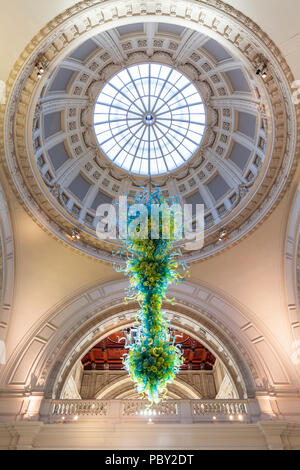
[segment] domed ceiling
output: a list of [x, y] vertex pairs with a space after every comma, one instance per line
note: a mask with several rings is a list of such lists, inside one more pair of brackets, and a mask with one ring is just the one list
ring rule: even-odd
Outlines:
[[[284, 134], [285, 120], [284, 102], [270, 66], [266, 78], [256, 75], [256, 69], [264, 58], [261, 54], [253, 54], [249, 66], [249, 50], [246, 48], [248, 67], [234, 48], [207, 35], [176, 24], [149, 21], [124, 25], [90, 37], [77, 45], [68, 55], [50, 65], [45, 61], [45, 73], [39, 82], [35, 72], [35, 85], [26, 99], [30, 110], [26, 119], [28, 141], [25, 146], [19, 137], [15, 140], [21, 149], [17, 157], [30, 197], [27, 206], [34, 201], [34, 217], [42, 220], [58, 236], [73, 247], [104, 260], [112, 261], [111, 252], [117, 241], [99, 241], [96, 235], [97, 218], [96, 211], [99, 204], [112, 202], [125, 193], [133, 199], [149, 181], [160, 188], [164, 196], [178, 196], [183, 203], [205, 205], [205, 244], [202, 250], [185, 254], [187, 260], [194, 261], [216, 253], [239, 239], [255, 227], [268, 208], [272, 207], [272, 188], [278, 177], [291, 169], [290, 155], [286, 155], [286, 164], [282, 166], [287, 144]], [[75, 242], [71, 235], [74, 229], [80, 234]], [[177, 93], [167, 94], [178, 83]], [[145, 84], [149, 78], [149, 89]]]
[[[194, 83], [194, 87], [205, 104], [207, 118], [204, 137], [197, 131], [192, 134], [187, 146], [194, 146], [191, 159], [181, 163], [180, 168], [176, 171], [164, 167], [160, 178], [157, 170], [152, 173], [152, 181], [159, 186], [165, 196], [181, 196], [183, 203], [205, 204], [205, 219], [207, 235], [232, 220], [235, 208], [248, 196], [264, 165], [266, 144], [266, 121], [261, 116], [258, 109], [260, 102], [254, 80], [232, 56], [216, 41], [206, 36], [178, 26], [161, 23], [149, 25], [135, 24], [118, 28], [90, 39], [81, 45], [61, 63], [51, 75], [38, 102], [34, 131], [34, 147], [37, 166], [46, 185], [59, 201], [67, 219], [81, 230], [89, 232], [94, 231], [97, 225], [96, 210], [101, 203], [111, 202], [124, 193], [135, 196], [148, 181], [147, 169], [145, 178], [139, 177], [139, 171], [127, 171], [110, 161], [96, 139], [94, 111], [103, 111], [104, 105], [100, 95], [105, 92], [106, 82], [132, 64], [166, 64]], [[130, 109], [131, 103], [125, 102], [118, 101], [118, 108]], [[194, 118], [195, 126], [202, 121], [198, 111]], [[170, 133], [169, 142], [176, 141]], [[123, 135], [117, 132], [118, 140]], [[154, 146], [150, 147], [151, 152], [155, 151]]]

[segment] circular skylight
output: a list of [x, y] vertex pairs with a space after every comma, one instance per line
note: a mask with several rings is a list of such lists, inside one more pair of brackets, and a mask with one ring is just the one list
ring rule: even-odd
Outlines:
[[169, 172], [179, 167], [191, 158], [200, 145], [205, 128], [205, 109], [199, 92], [188, 78], [173, 68], [164, 65], [154, 64], [140, 64], [125, 69], [113, 77], [104, 87], [98, 97], [94, 113], [94, 128], [101, 149], [110, 160], [123, 169], [136, 174], [152, 176]]

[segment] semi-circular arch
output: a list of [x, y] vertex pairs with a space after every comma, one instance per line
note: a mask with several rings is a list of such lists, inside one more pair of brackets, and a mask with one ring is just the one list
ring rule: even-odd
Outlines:
[[[138, 305], [132, 304], [124, 305], [124, 290], [127, 286], [127, 282], [122, 280], [90, 288], [67, 299], [45, 315], [24, 338], [7, 363], [2, 376], [1, 385], [7, 392], [22, 393], [27, 392], [44, 398], [60, 398], [65, 383], [70, 375], [74, 366], [86, 352], [109, 333], [117, 331], [121, 328], [130, 326], [133, 322]], [[224, 365], [236, 387], [240, 398], [252, 398], [269, 393], [270, 388], [292, 390], [294, 377], [292, 363], [290, 368], [283, 368], [279, 353], [267, 330], [256, 320], [254, 316], [232, 300], [206, 286], [184, 282], [170, 288], [170, 296], [176, 298], [176, 306], [166, 303], [164, 306], [173, 326], [188, 334], [192, 335], [205, 345]], [[262, 349], [266, 354], [261, 354]]]
[[0, 184], [0, 303], [0, 369], [6, 362], [6, 351], [5, 342], [9, 325], [10, 313], [13, 299], [14, 279], [14, 242], [13, 233], [9, 209], [3, 188]]
[[292, 358], [296, 370], [300, 377], [300, 291], [300, 186], [297, 187], [289, 217], [285, 243], [285, 273], [287, 304], [287, 308], [293, 341], [291, 350]]
[[[122, 399], [125, 395], [127, 398], [129, 394], [130, 397], [138, 398], [138, 394], [134, 392], [134, 387], [128, 376], [124, 376], [116, 380], [103, 387], [99, 388], [95, 395], [95, 399], [111, 399], [112, 397], [115, 399]], [[177, 398], [200, 399], [202, 398], [199, 393], [192, 385], [184, 383], [179, 379], [175, 379], [174, 383], [168, 387], [168, 394], [169, 398]]]

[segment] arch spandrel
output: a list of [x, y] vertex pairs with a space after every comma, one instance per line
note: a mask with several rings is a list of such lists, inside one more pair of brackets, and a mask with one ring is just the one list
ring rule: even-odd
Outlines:
[[[125, 281], [118, 281], [100, 286], [96, 286], [73, 298], [66, 301], [47, 314], [44, 318], [26, 337], [10, 358], [2, 376], [2, 386], [8, 390], [25, 390], [44, 394], [48, 397], [58, 397], [75, 363], [95, 344], [108, 333], [130, 326], [134, 320], [138, 305], [123, 305]], [[228, 299], [206, 287], [184, 282], [168, 293], [176, 298], [176, 305], [164, 304], [165, 308], [173, 326], [197, 338], [218, 357], [229, 371], [241, 395], [253, 396], [268, 394], [270, 390], [293, 390], [293, 376], [292, 369], [283, 371], [278, 366], [281, 362], [274, 343], [265, 330], [263, 334], [253, 321], [249, 322], [249, 312], [243, 311]], [[256, 331], [260, 331], [261, 340], [257, 342]], [[255, 332], [255, 341], [251, 340]]]

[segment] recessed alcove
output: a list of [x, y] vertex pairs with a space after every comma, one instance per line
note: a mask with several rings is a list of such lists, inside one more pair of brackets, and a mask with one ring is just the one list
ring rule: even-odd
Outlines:
[[[103, 399], [138, 399], [139, 396], [124, 367], [122, 361], [124, 355], [129, 351], [125, 349], [125, 336], [131, 333], [128, 328], [126, 331], [120, 331], [111, 334], [92, 347], [90, 351], [75, 365], [73, 371], [64, 387], [61, 399], [82, 399], [86, 400]], [[180, 344], [184, 359], [180, 372], [174, 383], [168, 387], [168, 399], [237, 399], [238, 395], [233, 382], [220, 361], [204, 346], [197, 340], [184, 333], [172, 330], [172, 334], [176, 337], [176, 344]]]

